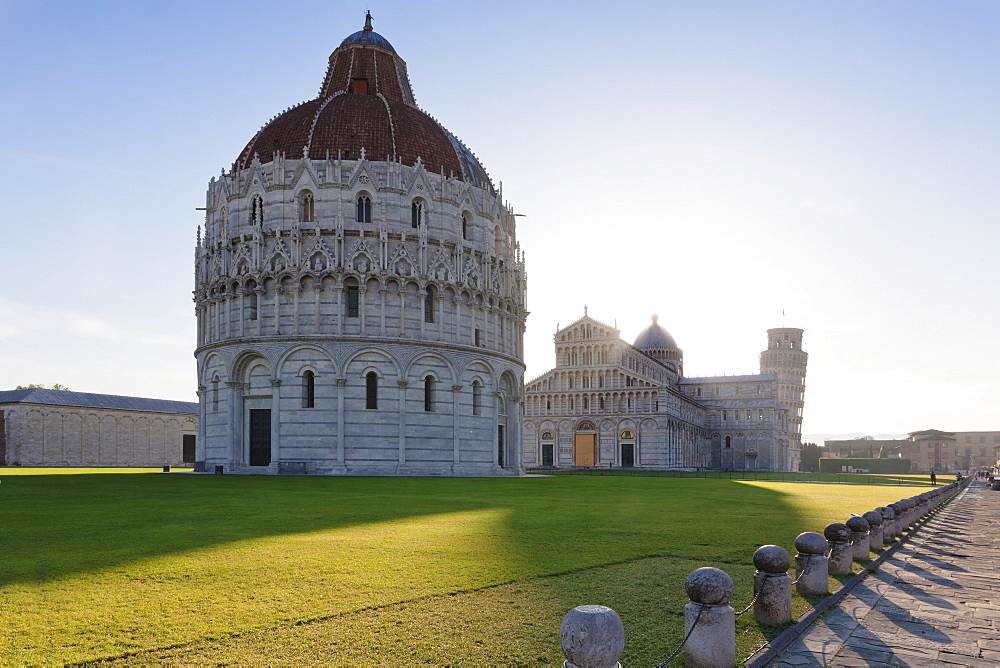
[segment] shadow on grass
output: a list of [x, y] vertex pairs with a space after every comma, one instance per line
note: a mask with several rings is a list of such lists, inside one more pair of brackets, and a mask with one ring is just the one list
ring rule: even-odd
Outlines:
[[[416, 478], [260, 477], [157, 474], [6, 476], [0, 489], [6, 568], [0, 574], [0, 586], [17, 583], [42, 584], [77, 575], [121, 568], [140, 561], [260, 539], [384, 524], [411, 518], [479, 511], [502, 511], [501, 542], [484, 549], [481, 559], [495, 566], [495, 578], [486, 588], [513, 586], [537, 578], [537, 592], [510, 597], [511, 615], [537, 620], [546, 647], [558, 649], [558, 620], [573, 606], [598, 602], [619, 610], [627, 630], [626, 658], [631, 662], [661, 661], [683, 637], [684, 578], [696, 567], [710, 565], [722, 568], [736, 580], [735, 608], [740, 609], [752, 600], [752, 552], [763, 543], [790, 546], [805, 522], [782, 491], [724, 480], [604, 477], [565, 477], [506, 479]], [[738, 624], [741, 657], [782, 629], [758, 626], [747, 613]], [[481, 583], [453, 592], [472, 596]], [[448, 610], [446, 597], [435, 595], [435, 605]], [[279, 627], [282, 618], [257, 621]], [[375, 558], [393, 560], [393, 553], [377, 554]], [[324, 619], [324, 612], [317, 608], [314, 619]], [[456, 655], [453, 661], [475, 661]]]

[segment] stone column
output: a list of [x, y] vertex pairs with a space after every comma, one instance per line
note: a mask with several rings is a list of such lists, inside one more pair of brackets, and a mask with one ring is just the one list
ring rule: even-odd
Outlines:
[[243, 411], [241, 403], [241, 394], [242, 384], [230, 381], [226, 383], [229, 393], [227, 404], [229, 417], [227, 425], [227, 435], [230, 453], [230, 463], [243, 462], [242, 436], [243, 432]]
[[336, 332], [338, 335], [342, 335], [345, 316], [343, 301], [343, 296], [345, 291], [344, 286], [340, 285], [336, 287], [336, 298], [334, 310], [334, 316], [336, 320]]
[[827, 547], [827, 540], [821, 535], [814, 532], [803, 532], [795, 539], [795, 546], [799, 553], [795, 556], [796, 566], [797, 590], [801, 595], [826, 595], [828, 591], [828, 570], [826, 553]]
[[241, 290], [239, 294], [239, 302], [237, 318], [238, 323], [238, 332], [241, 339], [245, 334], [246, 304], [247, 290]]
[[280, 417], [281, 413], [280, 408], [280, 392], [281, 380], [277, 378], [270, 378], [270, 384], [272, 388], [271, 413], [271, 466], [276, 469], [278, 461], [280, 461]]
[[[197, 395], [199, 399], [198, 406], [198, 422], [196, 434], [196, 452], [195, 457], [196, 467], [199, 460], [203, 465], [206, 458], [205, 441], [205, 435], [207, 431], [207, 403], [209, 399], [207, 388], [203, 385], [199, 385], [197, 391]], [[4, 435], [0, 433], [0, 439]], [[1, 416], [3, 411], [0, 411]]]
[[398, 318], [399, 324], [398, 335], [403, 336], [405, 332], [405, 286], [401, 285], [398, 290], [399, 303]]
[[422, 291], [417, 294], [420, 331], [420, 339], [426, 339], [425, 333], [426, 327], [425, 329], [426, 320], [425, 313], [427, 294]]
[[380, 335], [384, 337], [386, 334], [386, 330], [387, 290], [384, 286], [380, 286], [379, 290], [380, 304]]
[[685, 606], [685, 635], [689, 637], [684, 647], [685, 665], [697, 668], [713, 668], [725, 666], [735, 666], [735, 612], [729, 604], [734, 588], [732, 579], [720, 569], [704, 567], [695, 570], [687, 578], [685, 588], [691, 602]]
[[461, 423], [460, 410], [460, 392], [464, 386], [458, 384], [452, 385], [453, 397], [453, 464], [456, 466], [460, 464], [460, 427]]
[[366, 322], [366, 299], [367, 287], [363, 286], [359, 286], [358, 291], [359, 310], [360, 322], [360, 333], [362, 336], [367, 335]]
[[344, 440], [345, 428], [344, 424], [345, 412], [345, 390], [347, 381], [346, 378], [336, 378], [337, 392], [337, 410], [338, 412], [336, 436], [337, 440], [337, 463], [341, 465], [345, 465], [345, 445]]
[[280, 306], [281, 302], [280, 297], [284, 292], [284, 290], [280, 284], [275, 283], [274, 288], [273, 313], [273, 333], [277, 335], [281, 334], [280, 327]]
[[754, 553], [753, 562], [757, 570], [754, 577], [754, 591], [756, 598], [753, 608], [754, 618], [759, 624], [772, 625], [784, 624], [791, 621], [792, 609], [791, 577], [786, 574], [792, 562], [787, 550], [775, 545], [764, 545]]
[[828, 556], [828, 571], [830, 575], [848, 575], [852, 574], [853, 550], [850, 540], [851, 534], [850, 529], [843, 523], [830, 523], [824, 530], [824, 536], [827, 540]]
[[260, 337], [262, 334], [263, 310], [264, 312], [263, 303], [263, 297], [266, 291], [261, 287], [259, 286], [253, 289], [256, 297], [256, 336]]
[[296, 285], [293, 289], [293, 334], [297, 335], [301, 333], [300, 330], [300, 296], [302, 292], [300, 285]]
[[319, 279], [313, 286], [314, 296], [314, 305], [315, 310], [314, 317], [314, 333], [318, 334], [322, 333], [321, 314], [321, 294], [324, 290]]
[[851, 532], [852, 554], [853, 561], [864, 562], [868, 562], [870, 553], [869, 534], [870, 526], [868, 522], [862, 517], [855, 515], [847, 520], [846, 525]]
[[404, 380], [397, 381], [398, 389], [399, 436], [398, 455], [398, 463], [403, 464], [406, 460], [405, 456], [406, 440], [406, 390], [408, 382]]

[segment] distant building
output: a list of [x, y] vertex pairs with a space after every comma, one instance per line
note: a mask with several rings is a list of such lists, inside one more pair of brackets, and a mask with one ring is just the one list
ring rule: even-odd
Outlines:
[[966, 472], [997, 467], [998, 463], [998, 449], [1000, 445], [1000, 431], [949, 432], [933, 429], [911, 432], [906, 439], [880, 440], [853, 439], [849, 440], [825, 440], [823, 456], [836, 458], [859, 457], [878, 457], [883, 445], [889, 457], [910, 459], [912, 472], [928, 472], [932, 470], [940, 472]]
[[187, 402], [43, 389], [0, 391], [0, 466], [154, 466], [192, 464], [195, 460], [198, 404]]
[[584, 317], [554, 333], [556, 367], [525, 385], [524, 466], [529, 467], [612, 467], [661, 469], [768, 470], [798, 470], [800, 451], [799, 441], [806, 358], [801, 348], [802, 329], [769, 329], [769, 347], [760, 356], [760, 375], [684, 377], [682, 351], [668, 332], [654, 320], [631, 345], [621, 339], [618, 329], [589, 317], [585, 311]]
[[932, 470], [950, 472], [957, 471], [966, 472], [995, 467], [997, 463], [996, 445], [1000, 443], [1000, 431], [986, 432], [945, 432], [933, 429], [909, 433], [909, 438], [900, 443], [900, 457], [911, 459], [912, 470], [927, 471]]
[[824, 442], [822, 457], [831, 458], [849, 458], [853, 457], [868, 458], [878, 458], [884, 446], [886, 455], [893, 458], [899, 457], [900, 444], [904, 441], [897, 439], [864, 439], [836, 440], [828, 440]]

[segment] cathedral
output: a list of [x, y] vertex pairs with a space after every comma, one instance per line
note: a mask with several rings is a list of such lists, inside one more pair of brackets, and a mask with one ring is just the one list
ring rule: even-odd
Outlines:
[[654, 315], [650, 324], [631, 345], [621, 339], [618, 329], [589, 317], [585, 308], [584, 317], [554, 333], [556, 367], [526, 384], [523, 447], [526, 468], [572, 468], [583, 467], [704, 470], [799, 470], [801, 426], [807, 353], [802, 350], [802, 329], [790, 328], [769, 329], [767, 349], [760, 354], [760, 374], [704, 377], [684, 377], [683, 352]]
[[372, 29], [370, 13], [363, 29], [345, 38], [330, 57], [317, 97], [289, 108], [263, 126], [238, 154], [230, 169], [208, 183], [204, 234], [196, 246], [195, 304], [197, 317], [198, 427], [196, 469], [220, 472], [364, 475], [516, 475], [522, 472], [523, 337], [525, 325], [525, 266], [516, 235], [514, 214], [473, 152], [416, 104], [405, 63], [390, 43]]

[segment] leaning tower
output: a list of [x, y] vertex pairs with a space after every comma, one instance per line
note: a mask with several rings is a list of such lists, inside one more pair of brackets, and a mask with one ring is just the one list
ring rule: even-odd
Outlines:
[[760, 354], [760, 373], [776, 375], [778, 387], [778, 401], [789, 409], [789, 470], [798, 470], [801, 448], [801, 427], [804, 402], [805, 378], [808, 355], [802, 348], [803, 329], [783, 328], [768, 329], [768, 348]]

